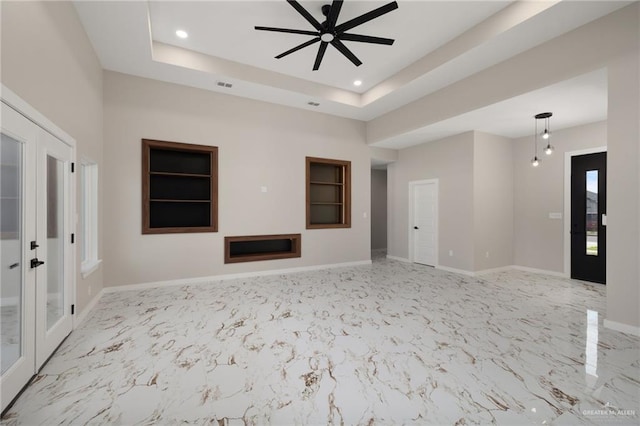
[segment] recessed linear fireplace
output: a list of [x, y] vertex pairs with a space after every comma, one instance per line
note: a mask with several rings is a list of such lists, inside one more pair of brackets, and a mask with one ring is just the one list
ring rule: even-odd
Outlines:
[[225, 237], [225, 263], [232, 263], [256, 261], [280, 259], [301, 257], [301, 234], [283, 234], [281, 235], [238, 236]]

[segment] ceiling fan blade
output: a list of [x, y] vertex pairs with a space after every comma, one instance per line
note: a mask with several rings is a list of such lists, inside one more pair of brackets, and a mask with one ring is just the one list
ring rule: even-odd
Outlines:
[[327, 48], [328, 44], [327, 42], [321, 42], [316, 58], [313, 68], [313, 72], [314, 71], [318, 70], [322, 61], [324, 55]]
[[319, 31], [323, 30], [322, 29], [322, 25], [303, 7], [297, 1], [293, 0], [287, 0], [288, 3], [297, 10], [299, 14], [300, 14], [315, 28]]
[[360, 66], [362, 63], [341, 41], [336, 38], [334, 38], [331, 42], [332, 45], [346, 57], [356, 66]]
[[367, 22], [387, 13], [392, 11], [398, 8], [398, 5], [396, 1], [387, 4], [350, 20], [339, 25], [335, 27], [335, 32], [340, 33], [346, 31]]
[[279, 59], [297, 51], [301, 49], [316, 43], [320, 41], [320, 37], [315, 37], [317, 38], [312, 39], [293, 48], [287, 51], [282, 53], [274, 58]]
[[255, 26], [254, 29], [257, 30], [268, 31], [288, 33], [308, 35], [312, 35], [316, 36], [320, 33], [317, 31], [312, 31], [292, 29], [280, 28], [271, 27]]
[[341, 0], [334, 0], [331, 5], [329, 13], [327, 17], [327, 28], [330, 32], [335, 28], [337, 21], [342, 5], [343, 1]]
[[343, 33], [338, 36], [340, 40], [360, 42], [378, 44], [391, 45], [394, 43], [394, 39], [383, 38], [356, 34], [347, 33]]

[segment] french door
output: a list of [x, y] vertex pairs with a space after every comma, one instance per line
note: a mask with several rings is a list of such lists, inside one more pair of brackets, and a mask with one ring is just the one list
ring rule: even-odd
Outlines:
[[2, 110], [0, 157], [0, 207], [1, 211], [0, 228], [0, 306], [2, 322], [1, 333], [1, 374], [0, 379], [2, 412], [72, 330], [73, 264], [73, 252], [70, 239], [72, 231], [72, 207], [70, 170], [73, 153], [72, 147], [66, 144], [3, 103]]

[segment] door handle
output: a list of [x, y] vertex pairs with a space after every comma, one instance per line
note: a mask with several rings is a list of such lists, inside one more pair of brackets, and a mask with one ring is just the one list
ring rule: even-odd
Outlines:
[[414, 226], [414, 229], [417, 230], [419, 229], [418, 226]]
[[30, 249], [33, 250], [34, 250], [39, 247], [39, 246], [36, 241], [31, 241], [30, 244]]
[[17, 263], [11, 264], [9, 267], [9, 269], [13, 269], [19, 266], [19, 265], [18, 261]]
[[41, 261], [36, 258], [32, 259], [31, 259], [30, 263], [31, 269], [36, 268], [44, 264], [46, 262], [42, 261]]

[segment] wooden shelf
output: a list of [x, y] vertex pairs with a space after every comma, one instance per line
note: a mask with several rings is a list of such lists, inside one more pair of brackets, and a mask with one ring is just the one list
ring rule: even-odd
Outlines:
[[340, 182], [325, 182], [315, 181], [311, 181], [310, 184], [315, 185], [327, 185], [340, 186], [344, 186], [344, 184]]
[[186, 177], [206, 178], [210, 178], [212, 176], [209, 174], [199, 174], [187, 173], [165, 172], [155, 172], [151, 171], [149, 175], [165, 176]]
[[201, 200], [181, 199], [150, 199], [151, 202], [159, 202], [180, 203], [209, 203], [212, 201], [208, 200]]

